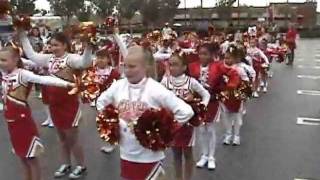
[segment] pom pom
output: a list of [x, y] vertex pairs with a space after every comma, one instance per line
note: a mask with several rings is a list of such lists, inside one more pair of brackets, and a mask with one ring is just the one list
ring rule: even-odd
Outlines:
[[114, 79], [110, 76], [102, 82], [98, 82], [95, 68], [90, 68], [83, 72], [83, 73], [77, 85], [80, 92], [80, 95], [83, 102], [86, 103], [94, 102], [100, 95], [103, 91], [109, 88], [114, 81]]
[[158, 151], [165, 150], [171, 143], [173, 139], [174, 135], [180, 127], [174, 119], [172, 113], [165, 109], [155, 110], [157, 109], [150, 109], [146, 110], [134, 124], [134, 132], [137, 138], [141, 145], [146, 148], [154, 151]]
[[100, 138], [109, 143], [112, 145], [115, 145], [119, 143], [120, 138], [120, 134], [119, 115], [117, 110], [114, 106], [110, 105], [106, 107], [105, 107], [104, 111], [98, 114], [97, 119], [96, 117], [97, 128]]
[[83, 72], [83, 73], [77, 85], [80, 92], [80, 94], [81, 98], [84, 103], [93, 102], [94, 102], [96, 98], [100, 95], [101, 91], [101, 90], [98, 83], [94, 80], [96, 80], [96, 75], [95, 70], [94, 68], [90, 68]]
[[193, 101], [195, 102], [190, 102], [189, 104], [192, 108], [194, 112], [194, 116], [189, 120], [189, 124], [195, 127], [197, 127], [201, 125], [204, 121], [206, 118], [206, 114], [207, 108], [202, 104], [198, 101]]
[[18, 28], [21, 28], [25, 30], [28, 30], [32, 28], [31, 24], [31, 20], [30, 17], [21, 15], [22, 16], [19, 16], [15, 18], [14, 17], [13, 24], [14, 26]]

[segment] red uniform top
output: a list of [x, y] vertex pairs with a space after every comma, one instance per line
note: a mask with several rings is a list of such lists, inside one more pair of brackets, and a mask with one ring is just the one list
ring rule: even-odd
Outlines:
[[295, 49], [296, 47], [296, 42], [295, 42], [297, 35], [297, 31], [294, 29], [289, 29], [287, 33], [286, 34], [286, 40], [290, 49]]
[[[194, 62], [189, 65], [189, 74], [193, 77], [200, 81], [203, 86], [208, 90], [211, 95], [211, 100], [208, 106], [208, 111], [207, 118], [206, 122], [211, 122], [212, 120], [216, 120], [217, 115], [219, 111], [219, 102], [216, 98], [218, 94], [222, 91], [232, 89], [236, 89], [239, 85], [241, 81], [240, 77], [237, 71], [231, 67], [226, 66], [222, 61], [211, 62], [207, 67], [202, 67], [200, 62]], [[235, 109], [239, 106], [234, 107], [233, 103], [226, 103], [227, 109]]]

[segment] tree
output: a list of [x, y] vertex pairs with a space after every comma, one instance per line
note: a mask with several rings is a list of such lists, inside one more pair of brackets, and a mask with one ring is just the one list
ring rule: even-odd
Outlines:
[[162, 0], [161, 2], [160, 11], [160, 15], [161, 19], [160, 20], [163, 24], [163, 22], [167, 22], [172, 20], [176, 13], [177, 7], [179, 6], [180, 2], [180, 0]]
[[91, 6], [87, 7], [86, 7], [79, 12], [77, 18], [78, 16], [78, 20], [81, 22], [84, 22], [89, 21], [92, 14], [92, 11], [90, 7]]
[[94, 6], [98, 16], [103, 17], [101, 18], [106, 18], [108, 16], [112, 14], [114, 7], [118, 4], [118, 0], [91, 0], [91, 4], [92, 2]]
[[18, 14], [32, 15], [35, 11], [35, 6], [34, 2], [37, 0], [11, 0], [10, 2], [12, 6], [15, 13]]
[[49, 0], [51, 6], [54, 11], [55, 14], [67, 18], [67, 21], [69, 21], [72, 16], [77, 15], [79, 14], [84, 7], [85, 5], [84, 0]]
[[141, 0], [121, 0], [119, 4], [119, 6], [120, 16], [128, 20], [129, 24], [129, 28], [131, 33], [132, 33], [131, 22], [131, 20], [134, 16], [137, 11], [138, 11], [141, 4]]
[[180, 2], [179, 0], [142, 0], [142, 3], [140, 11], [143, 17], [143, 22], [146, 26], [151, 25], [160, 24], [166, 21], [167, 21], [171, 20], [174, 15], [175, 15], [177, 7], [179, 6]]
[[238, 0], [219, 0], [216, 2], [217, 12], [218, 14], [220, 19], [221, 19], [227, 22], [230, 22], [232, 12], [232, 8], [233, 4]]

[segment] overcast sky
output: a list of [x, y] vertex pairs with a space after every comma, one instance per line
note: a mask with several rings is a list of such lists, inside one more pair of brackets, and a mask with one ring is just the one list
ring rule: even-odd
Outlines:
[[[264, 6], [271, 2], [285, 2], [288, 0], [240, 0], [240, 4], [243, 4], [257, 6]], [[180, 7], [185, 7], [185, 6], [184, 2], [186, 1], [187, 7], [195, 7], [200, 5], [200, 0], [181, 0], [181, 4]], [[36, 3], [36, 7], [40, 9], [48, 9], [50, 8], [49, 4], [47, 0], [37, 0]], [[207, 7], [214, 6], [214, 5], [216, 1], [214, 0], [203, 0], [204, 4], [204, 7]], [[289, 0], [289, 2], [303, 2], [306, 0]], [[318, 9], [317, 7], [318, 13], [320, 10], [320, 6], [318, 3]]]

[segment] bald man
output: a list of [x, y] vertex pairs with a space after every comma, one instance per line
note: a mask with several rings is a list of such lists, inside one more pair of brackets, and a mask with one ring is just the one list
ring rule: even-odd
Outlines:
[[166, 108], [172, 111], [176, 120], [181, 123], [186, 123], [194, 114], [191, 107], [172, 93], [159, 83], [148, 76], [149, 68], [152, 63], [152, 53], [139, 46], [135, 46], [128, 49], [128, 54], [124, 60], [125, 68], [125, 78], [116, 82], [100, 96], [97, 100], [97, 107], [98, 111], [103, 111], [103, 108], [111, 104], [117, 108], [119, 112], [120, 128], [120, 140], [121, 176], [124, 179], [129, 180], [156, 179], [165, 172], [162, 167], [162, 160], [165, 158], [164, 151], [152, 151], [141, 146], [129, 124], [140, 117], [148, 108]]

